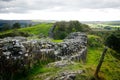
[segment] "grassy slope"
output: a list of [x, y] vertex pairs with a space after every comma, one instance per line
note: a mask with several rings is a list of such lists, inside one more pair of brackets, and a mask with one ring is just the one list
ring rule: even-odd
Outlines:
[[24, 31], [29, 33], [32, 34], [38, 35], [38, 34], [42, 33], [47, 36], [48, 36], [48, 33], [53, 24], [41, 24], [37, 25], [31, 27], [18, 29], [21, 31]]
[[[48, 36], [48, 33], [53, 24], [48, 24], [42, 23], [44, 24], [39, 24], [34, 26], [23, 28], [17, 29], [17, 32], [18, 31], [23, 32], [27, 32], [28, 34], [37, 35], [41, 34], [41, 33], [45, 35], [46, 36]], [[16, 31], [16, 30], [13, 29], [12, 30], [4, 31], [5, 32], [0, 32], [0, 36], [7, 34], [9, 34]]]

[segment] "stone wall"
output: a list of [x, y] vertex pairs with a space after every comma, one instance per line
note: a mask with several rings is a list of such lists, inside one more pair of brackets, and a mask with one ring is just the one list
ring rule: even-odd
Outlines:
[[55, 61], [64, 60], [81, 61], [81, 59], [84, 63], [86, 59], [87, 47], [87, 38], [86, 34], [78, 32], [74, 32], [76, 33], [72, 33], [67, 37], [66, 38], [63, 42], [59, 43], [54, 43], [47, 40], [28, 40], [24, 37], [10, 37], [2, 39], [0, 39], [0, 71], [1, 69], [0, 74], [3, 74], [4, 72], [8, 72], [8, 71], [13, 73], [19, 71], [19, 70], [23, 70], [24, 71], [27, 67], [27, 69], [31, 67], [35, 64], [41, 61], [46, 61], [50, 60]]

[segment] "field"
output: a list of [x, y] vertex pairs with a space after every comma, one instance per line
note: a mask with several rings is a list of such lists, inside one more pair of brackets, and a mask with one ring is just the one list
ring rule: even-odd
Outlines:
[[120, 22], [99, 22], [95, 23], [86, 23], [94, 30], [99, 30], [97, 31], [104, 30], [118, 30], [116, 29], [120, 28]]

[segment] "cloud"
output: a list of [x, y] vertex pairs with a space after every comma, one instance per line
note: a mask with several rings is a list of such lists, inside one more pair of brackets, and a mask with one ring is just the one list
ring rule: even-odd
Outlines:
[[30, 11], [36, 10], [45, 11], [43, 10], [52, 11], [61, 11], [59, 12], [63, 11], [67, 12], [68, 11], [77, 11], [81, 9], [87, 8], [88, 9], [97, 9], [112, 8], [120, 8], [120, 0], [0, 0], [0, 13], [26, 13]]
[[4, 13], [0, 14], [0, 19], [15, 20], [34, 20], [38, 19], [45, 20], [72, 20], [87, 21], [109, 21], [116, 20], [120, 20], [120, 10], [118, 9], [103, 9], [105, 10], [101, 9], [103, 10], [99, 9], [83, 9], [79, 11], [76, 11], [72, 12], [74, 11], [69, 12], [71, 11], [67, 12], [47, 12], [39, 11], [35, 10], [37, 11], [32, 11], [31, 13], [27, 13], [23, 14], [19, 13], [15, 14], [17, 13], [6, 13], [6, 14]]
[[0, 0], [1, 1], [6, 1], [4, 2], [13, 1], [11, 0]]

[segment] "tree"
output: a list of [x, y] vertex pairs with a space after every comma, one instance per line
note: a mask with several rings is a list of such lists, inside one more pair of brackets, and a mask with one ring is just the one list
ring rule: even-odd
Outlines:
[[15, 29], [21, 28], [19, 27], [21, 26], [20, 23], [16, 22], [18, 23], [14, 23], [12, 28]]
[[120, 53], [120, 32], [118, 31], [114, 33], [107, 37], [106, 41], [105, 42], [106, 45], [110, 48], [114, 50], [115, 50], [115, 51]]
[[69, 33], [74, 32], [85, 32], [90, 31], [90, 29], [88, 25], [83, 24], [78, 21], [70, 21], [68, 22], [62, 21], [60, 22], [56, 22], [55, 24], [55, 28], [53, 32], [53, 34], [55, 39], [62, 39], [66, 37]]

